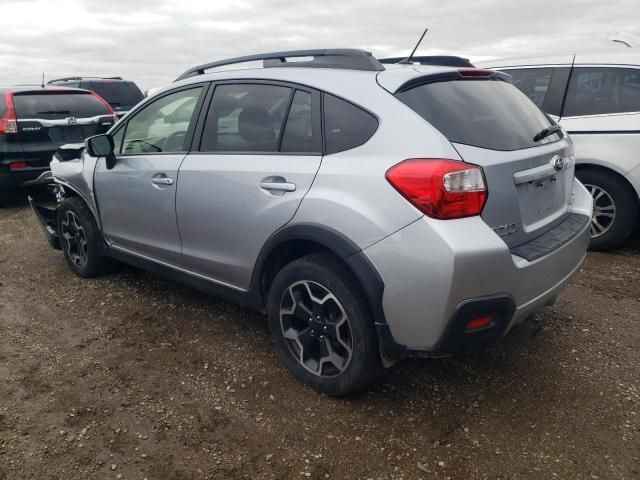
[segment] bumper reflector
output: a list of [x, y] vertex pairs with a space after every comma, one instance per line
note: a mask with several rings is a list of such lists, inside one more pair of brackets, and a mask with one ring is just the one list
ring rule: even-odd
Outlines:
[[25, 161], [16, 161], [18, 162], [13, 162], [9, 163], [9, 170], [13, 170], [24, 169], [28, 167], [28, 163]]
[[491, 326], [493, 320], [493, 316], [489, 315], [485, 315], [487, 316], [482, 316], [471, 320], [466, 324], [465, 329], [467, 332], [482, 329]]

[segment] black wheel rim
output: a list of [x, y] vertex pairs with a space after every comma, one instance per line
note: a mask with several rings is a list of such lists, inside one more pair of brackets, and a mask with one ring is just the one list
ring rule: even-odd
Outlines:
[[280, 307], [280, 320], [281, 330], [290, 352], [299, 364], [312, 374], [322, 377], [333, 377], [345, 372], [352, 358], [353, 338], [348, 316], [337, 297], [325, 287], [313, 281], [304, 280], [291, 284], [282, 296]]
[[588, 184], [584, 185], [589, 191], [593, 198], [593, 210], [591, 224], [591, 238], [598, 237], [606, 233], [610, 229], [614, 222], [616, 217], [616, 206], [614, 200], [608, 192], [599, 186]]
[[61, 236], [63, 240], [65, 251], [68, 257], [74, 265], [81, 268], [86, 265], [88, 258], [87, 240], [85, 232], [76, 214], [69, 210], [65, 212], [61, 225]]

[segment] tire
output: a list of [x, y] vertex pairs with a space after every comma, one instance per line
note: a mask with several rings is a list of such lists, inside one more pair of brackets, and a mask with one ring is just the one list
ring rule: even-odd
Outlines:
[[75, 196], [63, 200], [58, 208], [57, 221], [61, 247], [69, 268], [77, 275], [84, 278], [93, 278], [105, 272], [109, 264], [109, 260], [101, 255], [102, 236], [96, 225], [93, 215], [84, 202]]
[[[353, 275], [343, 263], [332, 254], [318, 253], [295, 260], [288, 264], [276, 275], [268, 294], [267, 311], [273, 339], [286, 366], [300, 381], [322, 393], [337, 396], [350, 394], [362, 389], [375, 379], [381, 370], [377, 338], [369, 310], [363, 300], [363, 296]], [[325, 302], [313, 302], [314, 298]]]
[[633, 231], [638, 219], [639, 210], [638, 197], [631, 187], [621, 177], [614, 173], [592, 168], [577, 170], [576, 175], [594, 197], [594, 207], [591, 230], [590, 250], [607, 250], [619, 246]]
[[13, 197], [13, 191], [8, 189], [4, 189], [0, 188], [0, 207], [7, 206], [8, 206], [12, 203]]

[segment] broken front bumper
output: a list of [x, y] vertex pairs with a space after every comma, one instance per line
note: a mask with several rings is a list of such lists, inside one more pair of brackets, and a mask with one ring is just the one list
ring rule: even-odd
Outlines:
[[57, 223], [57, 208], [52, 208], [45, 206], [36, 204], [31, 194], [28, 198], [30, 205], [35, 217], [43, 231], [48, 242], [52, 248], [60, 250], [61, 249]]

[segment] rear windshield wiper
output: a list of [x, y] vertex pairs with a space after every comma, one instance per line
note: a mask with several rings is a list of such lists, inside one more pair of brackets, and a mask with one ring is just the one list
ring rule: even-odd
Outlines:
[[47, 111], [41, 111], [35, 112], [38, 114], [68, 114], [72, 113], [68, 110], [49, 110]]
[[551, 135], [560, 131], [562, 127], [558, 124], [556, 124], [549, 127], [544, 128], [533, 137], [533, 142], [537, 142]]

